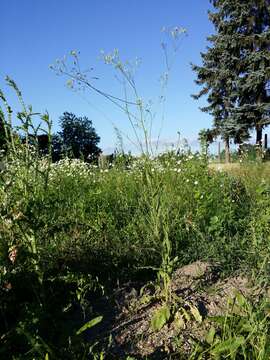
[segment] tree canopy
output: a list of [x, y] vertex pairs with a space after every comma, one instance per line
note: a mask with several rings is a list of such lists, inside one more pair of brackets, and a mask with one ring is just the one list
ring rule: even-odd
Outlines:
[[261, 146], [262, 136], [262, 128], [269, 123], [270, 99], [268, 89], [270, 74], [270, 0], [211, 0], [215, 10], [209, 13], [209, 17], [214, 25], [216, 33], [208, 38], [210, 44], [207, 48], [206, 52], [201, 54], [202, 66], [192, 65], [193, 69], [197, 74], [196, 83], [202, 87], [201, 91], [193, 97], [197, 99], [207, 94], [208, 105], [201, 109], [213, 115], [213, 127], [222, 138], [228, 143], [229, 139], [234, 139], [235, 143], [240, 143], [248, 138], [250, 130], [255, 128], [257, 133], [257, 144]]
[[91, 120], [86, 117], [78, 117], [74, 114], [70, 112], [64, 112], [60, 119], [60, 125], [61, 129], [59, 133], [53, 137], [53, 140], [52, 140], [54, 152], [58, 154], [62, 152], [69, 156], [76, 158], [82, 158], [87, 161], [95, 160], [101, 151], [98, 145], [100, 138], [97, 134]]

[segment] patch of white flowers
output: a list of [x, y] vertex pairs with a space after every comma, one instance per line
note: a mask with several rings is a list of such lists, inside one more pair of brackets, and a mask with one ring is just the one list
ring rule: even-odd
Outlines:
[[92, 176], [94, 176], [96, 167], [95, 165], [91, 165], [81, 160], [77, 159], [71, 159], [65, 158], [56, 163], [52, 164], [49, 176], [49, 179], [52, 181], [58, 178], [61, 174], [65, 176], [66, 177], [72, 178], [74, 179], [79, 177], [82, 178], [88, 178]]

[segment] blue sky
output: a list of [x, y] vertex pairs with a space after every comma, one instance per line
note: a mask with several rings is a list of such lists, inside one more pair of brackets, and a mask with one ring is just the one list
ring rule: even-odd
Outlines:
[[[116, 137], [113, 128], [113, 123], [126, 133], [130, 131], [125, 116], [104, 99], [89, 92], [75, 93], [65, 87], [65, 79], [57, 76], [49, 69], [49, 65], [72, 50], [80, 51], [80, 59], [84, 67], [94, 67], [93, 74], [99, 78], [95, 85], [116, 95], [121, 94], [121, 90], [110, 69], [104, 65], [100, 59], [100, 49], [109, 52], [117, 47], [123, 59], [131, 60], [138, 57], [142, 60], [137, 76], [138, 89], [144, 98], [154, 100], [160, 94], [159, 77], [165, 68], [161, 47], [162, 35], [161, 30], [163, 26], [169, 27], [180, 26], [187, 29], [188, 36], [183, 39], [175, 61], [168, 87], [165, 120], [161, 136], [163, 143], [176, 141], [178, 131], [193, 144], [200, 129], [211, 125], [211, 118], [198, 109], [205, 101], [195, 102], [190, 95], [197, 92], [198, 88], [194, 83], [195, 76], [191, 71], [190, 62], [200, 64], [200, 52], [205, 50], [207, 44], [206, 37], [214, 32], [206, 12], [210, 7], [208, 0], [191, 0], [187, 1], [175, 0], [73, 0], [2, 0], [0, 6], [1, 18], [0, 29], [1, 35], [0, 86], [6, 93], [15, 108], [19, 109], [11, 92], [6, 88], [4, 79], [7, 74], [14, 79], [22, 90], [26, 103], [33, 105], [34, 110], [41, 112], [47, 110], [53, 120], [55, 132], [58, 128], [58, 119], [64, 111], [70, 111], [81, 116], [89, 116], [101, 138], [101, 147], [106, 151], [113, 149], [116, 143]], [[159, 119], [154, 127], [159, 128]]]

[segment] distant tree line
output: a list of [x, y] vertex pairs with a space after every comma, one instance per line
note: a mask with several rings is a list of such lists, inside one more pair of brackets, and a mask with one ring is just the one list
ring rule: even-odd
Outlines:
[[213, 127], [201, 132], [199, 136], [209, 143], [219, 136], [224, 140], [226, 156], [226, 160], [230, 161], [230, 141], [233, 140], [237, 144], [241, 144], [249, 138], [251, 131], [256, 130], [256, 144], [258, 148], [262, 148], [262, 140], [263, 130], [270, 122], [270, 16], [270, 0], [210, 0], [215, 10], [209, 12], [209, 18], [214, 25], [216, 33], [208, 38], [210, 44], [205, 53], [201, 53], [202, 65], [191, 65], [197, 76], [196, 83], [202, 87], [201, 91], [193, 96], [196, 100], [203, 96], [207, 96], [208, 105], [200, 109], [213, 116]]
[[[39, 151], [41, 155], [47, 155], [51, 149], [52, 161], [57, 161], [64, 157], [67, 157], [81, 159], [88, 162], [96, 162], [101, 150], [98, 146], [100, 139], [96, 132], [91, 120], [86, 117], [78, 117], [74, 114], [70, 112], [64, 112], [60, 119], [59, 126], [60, 124], [60, 131], [55, 134], [52, 134], [51, 139], [51, 143], [49, 143], [49, 135], [45, 134], [30, 135], [28, 141], [33, 144], [37, 145]], [[5, 152], [7, 148], [7, 134], [5, 133], [4, 118], [0, 113], [0, 149]], [[18, 135], [23, 143], [26, 141], [25, 137]]]

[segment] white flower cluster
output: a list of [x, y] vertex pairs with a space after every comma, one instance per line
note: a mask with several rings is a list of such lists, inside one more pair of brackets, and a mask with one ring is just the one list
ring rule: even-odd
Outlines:
[[95, 172], [96, 167], [95, 165], [91, 165], [82, 161], [83, 160], [75, 159], [71, 159], [65, 158], [56, 163], [52, 163], [51, 170], [49, 176], [49, 180], [54, 180], [58, 178], [61, 174], [65, 176], [66, 177], [74, 178], [74, 179], [79, 177], [82, 178], [84, 177], [89, 178], [89, 177], [94, 175], [94, 170]]

